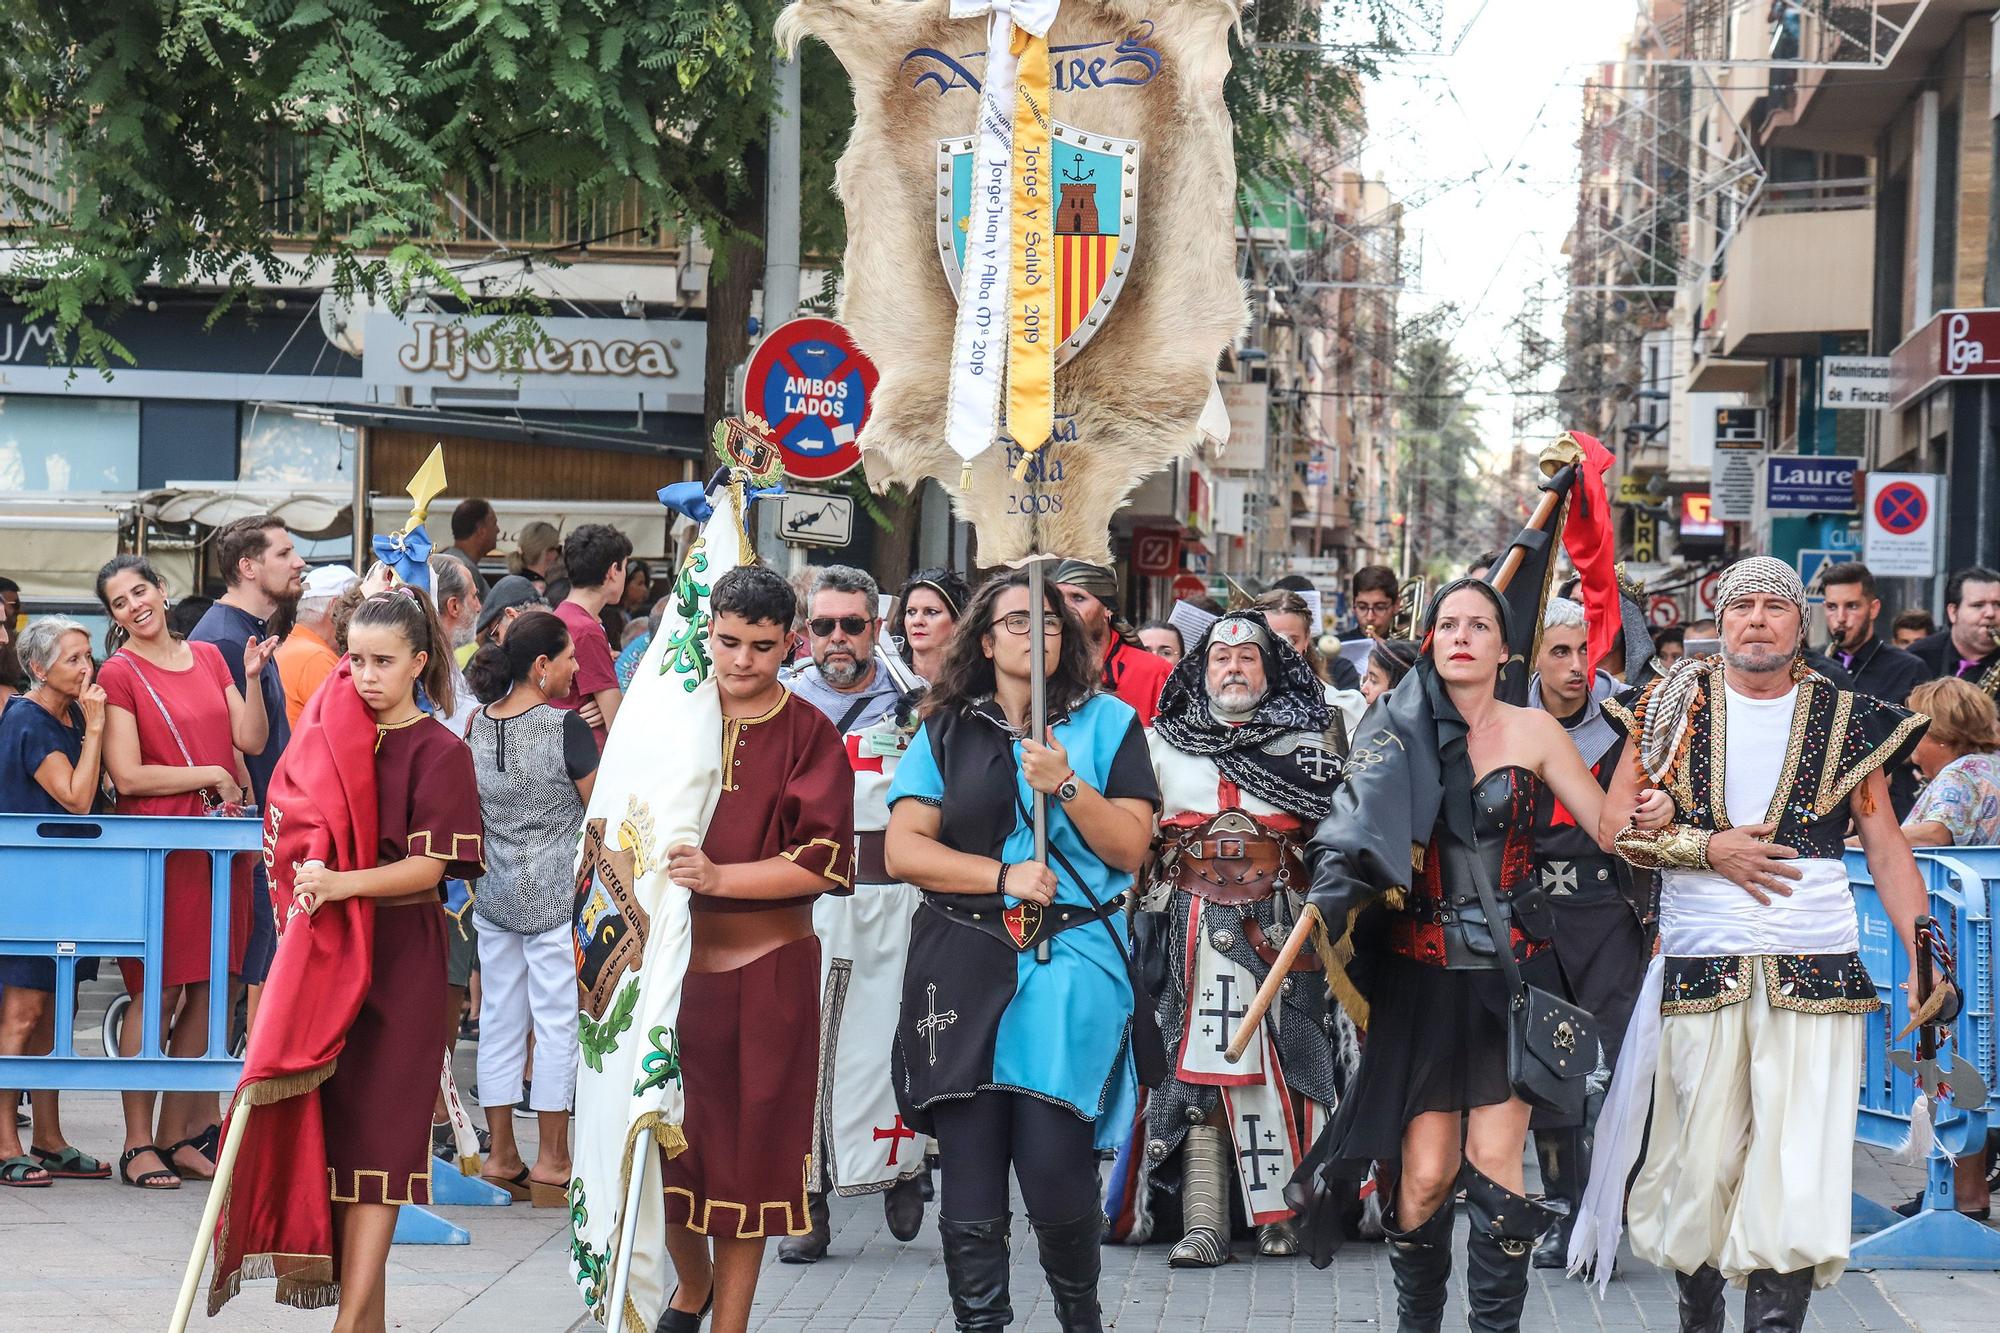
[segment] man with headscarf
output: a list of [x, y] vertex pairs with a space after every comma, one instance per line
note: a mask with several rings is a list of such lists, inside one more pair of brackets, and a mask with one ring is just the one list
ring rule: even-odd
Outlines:
[[1238, 1064], [1226, 1062], [1226, 1044], [1294, 924], [1309, 884], [1304, 841], [1326, 813], [1348, 749], [1345, 731], [1312, 667], [1254, 610], [1223, 615], [1169, 676], [1149, 745], [1164, 799], [1152, 878], [1142, 905], [1164, 929], [1165, 982], [1158, 1009], [1173, 1061], [1170, 1075], [1148, 1102], [1131, 1240], [1144, 1241], [1150, 1231], [1150, 1187], [1170, 1193], [1177, 1173], [1183, 1233], [1169, 1260], [1176, 1267], [1217, 1267], [1229, 1256], [1231, 1180], [1264, 1255], [1293, 1255], [1298, 1247], [1282, 1193], [1303, 1148], [1317, 1135], [1359, 1053], [1355, 1029], [1316, 974], [1290, 978], [1259, 1036]]
[[[1873, 882], [1905, 948], [1914, 954], [1914, 923], [1925, 902], [1923, 886], [1891, 806], [1884, 769], [1907, 757], [1929, 724], [1920, 714], [1832, 685], [1803, 661], [1805, 596], [1797, 571], [1779, 560], [1758, 556], [1730, 565], [1716, 585], [1723, 653], [1681, 661], [1628, 711], [1612, 701], [1604, 709], [1636, 743], [1638, 763], [1619, 766], [1602, 818], [1628, 861], [1661, 871], [1659, 949], [1646, 973], [1596, 1135], [1594, 1168], [1572, 1238], [1571, 1265], [1609, 1280], [1625, 1184], [1644, 1136], [1647, 1157], [1629, 1196], [1631, 1242], [1637, 1256], [1678, 1274], [1682, 1330], [1719, 1333], [1726, 1282], [1747, 1285], [1743, 1326], [1769, 1333], [1801, 1329], [1812, 1288], [1834, 1283], [1849, 1258], [1850, 1192], [1863, 1016], [1881, 1004], [1859, 956], [1855, 906], [1842, 856], [1850, 821], [1858, 830]], [[1674, 823], [1645, 833], [1628, 825], [1643, 786], [1671, 794]], [[1943, 1021], [1957, 1008], [1946, 987]]]
[[1148, 652], [1120, 613], [1118, 586], [1114, 573], [1107, 568], [1077, 560], [1064, 560], [1058, 564], [1052, 578], [1081, 620], [1102, 669], [1104, 688], [1132, 706], [1145, 726], [1152, 726], [1158, 710], [1161, 692], [1171, 667], [1155, 654]]
[[[1572, 1000], [1597, 1018], [1605, 1072], [1614, 1067], [1648, 957], [1645, 927], [1651, 879], [1601, 849], [1594, 829], [1585, 829], [1546, 785], [1539, 789], [1534, 804], [1535, 851], [1541, 883], [1552, 910], [1555, 929], [1551, 943]], [[1527, 705], [1554, 715], [1601, 787], [1608, 787], [1625, 754], [1625, 735], [1605, 716], [1604, 705], [1616, 697], [1630, 697], [1606, 671], [1591, 669], [1586, 608], [1575, 600], [1557, 597], [1548, 599]], [[1532, 1257], [1535, 1267], [1560, 1268], [1566, 1264], [1570, 1228], [1588, 1172], [1591, 1135], [1608, 1074], [1594, 1076], [1580, 1123], [1539, 1111], [1533, 1124], [1545, 1199], [1567, 1203], [1565, 1218], [1545, 1235]]]

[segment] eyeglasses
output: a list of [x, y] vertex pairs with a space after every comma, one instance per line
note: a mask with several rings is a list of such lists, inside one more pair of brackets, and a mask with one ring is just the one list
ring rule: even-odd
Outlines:
[[[1000, 622], [1008, 633], [1018, 636], [1023, 636], [1029, 633], [1032, 616], [1027, 612], [1014, 612], [1001, 617]], [[1063, 627], [1062, 617], [1054, 614], [1046, 614], [1041, 618], [1044, 635], [1061, 634]]]
[[1358, 599], [1353, 603], [1357, 612], [1386, 612], [1394, 609], [1395, 603], [1387, 600], [1378, 601]]
[[831, 636], [836, 626], [848, 636], [855, 637], [864, 633], [872, 622], [871, 618], [860, 616], [845, 616], [841, 617], [822, 617], [810, 619], [808, 628], [814, 637], [825, 638]]

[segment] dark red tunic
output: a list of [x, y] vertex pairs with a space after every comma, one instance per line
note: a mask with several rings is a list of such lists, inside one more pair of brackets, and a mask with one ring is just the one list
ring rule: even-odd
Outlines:
[[[784, 945], [731, 972], [690, 973], [684, 978], [680, 1056], [687, 1090], [684, 1127], [689, 1149], [663, 1164], [667, 1223], [704, 1233], [745, 1238], [803, 1234], [810, 1229], [806, 1196], [819, 1056], [819, 940], [810, 936]], [[853, 833], [853, 772], [843, 741], [823, 713], [787, 694], [777, 707], [759, 719], [725, 719], [723, 759], [724, 786], [702, 847], [717, 864], [742, 864], [784, 856], [828, 880], [834, 892], [851, 892]], [[695, 896], [690, 909], [709, 912], [766, 910], [811, 902], [811, 894], [789, 900], [752, 902]]]
[[[430, 1198], [430, 1122], [449, 1034], [446, 1012], [446, 923], [441, 903], [376, 908], [370, 988], [348, 1033], [335, 1072], [319, 1089], [326, 1126], [331, 1197], [335, 1203], [427, 1204]], [[415, 855], [444, 860], [446, 877], [473, 879], [482, 873], [482, 821], [470, 749], [439, 722], [426, 716], [406, 726], [380, 729], [376, 753], [379, 818], [378, 866], [386, 866]]]

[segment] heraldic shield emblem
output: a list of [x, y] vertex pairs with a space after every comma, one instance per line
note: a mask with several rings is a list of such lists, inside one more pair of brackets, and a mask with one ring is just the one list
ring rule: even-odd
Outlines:
[[[1139, 143], [1091, 133], [1057, 121], [1052, 129], [1054, 201], [1054, 253], [1058, 366], [1067, 362], [1091, 339], [1117, 299], [1130, 266], [1137, 240]], [[937, 235], [939, 253], [954, 296], [959, 295], [971, 211], [976, 135], [938, 140], [939, 203]]]
[[623, 974], [640, 968], [651, 920], [632, 892], [636, 881], [634, 852], [606, 846], [605, 820], [593, 818], [586, 823], [575, 889], [573, 931], [582, 1006], [593, 1019], [601, 1019]]

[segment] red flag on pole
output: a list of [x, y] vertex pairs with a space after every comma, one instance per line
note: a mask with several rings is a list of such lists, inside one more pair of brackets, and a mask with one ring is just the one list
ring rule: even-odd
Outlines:
[[1590, 666], [1594, 670], [1621, 635], [1622, 618], [1616, 570], [1616, 535], [1603, 476], [1616, 460], [1595, 437], [1572, 431], [1568, 433], [1582, 451], [1583, 459], [1571, 492], [1569, 510], [1563, 533], [1564, 546], [1580, 577], [1579, 598], [1586, 610], [1588, 625], [1587, 648]]
[[279, 915], [280, 940], [264, 989], [233, 1108], [254, 1105], [214, 1236], [216, 1260], [208, 1303], [211, 1316], [237, 1291], [243, 1278], [276, 1277], [278, 1302], [312, 1309], [334, 1304], [338, 1293], [324, 1125], [317, 1088], [331, 1073], [370, 983], [374, 921], [372, 901], [352, 898], [325, 904], [313, 915], [289, 916], [296, 867], [314, 858], [337, 870], [367, 869], [376, 864], [378, 810], [374, 749], [378, 730], [344, 662], [309, 702], [270, 783], [264, 839], [272, 902]]

